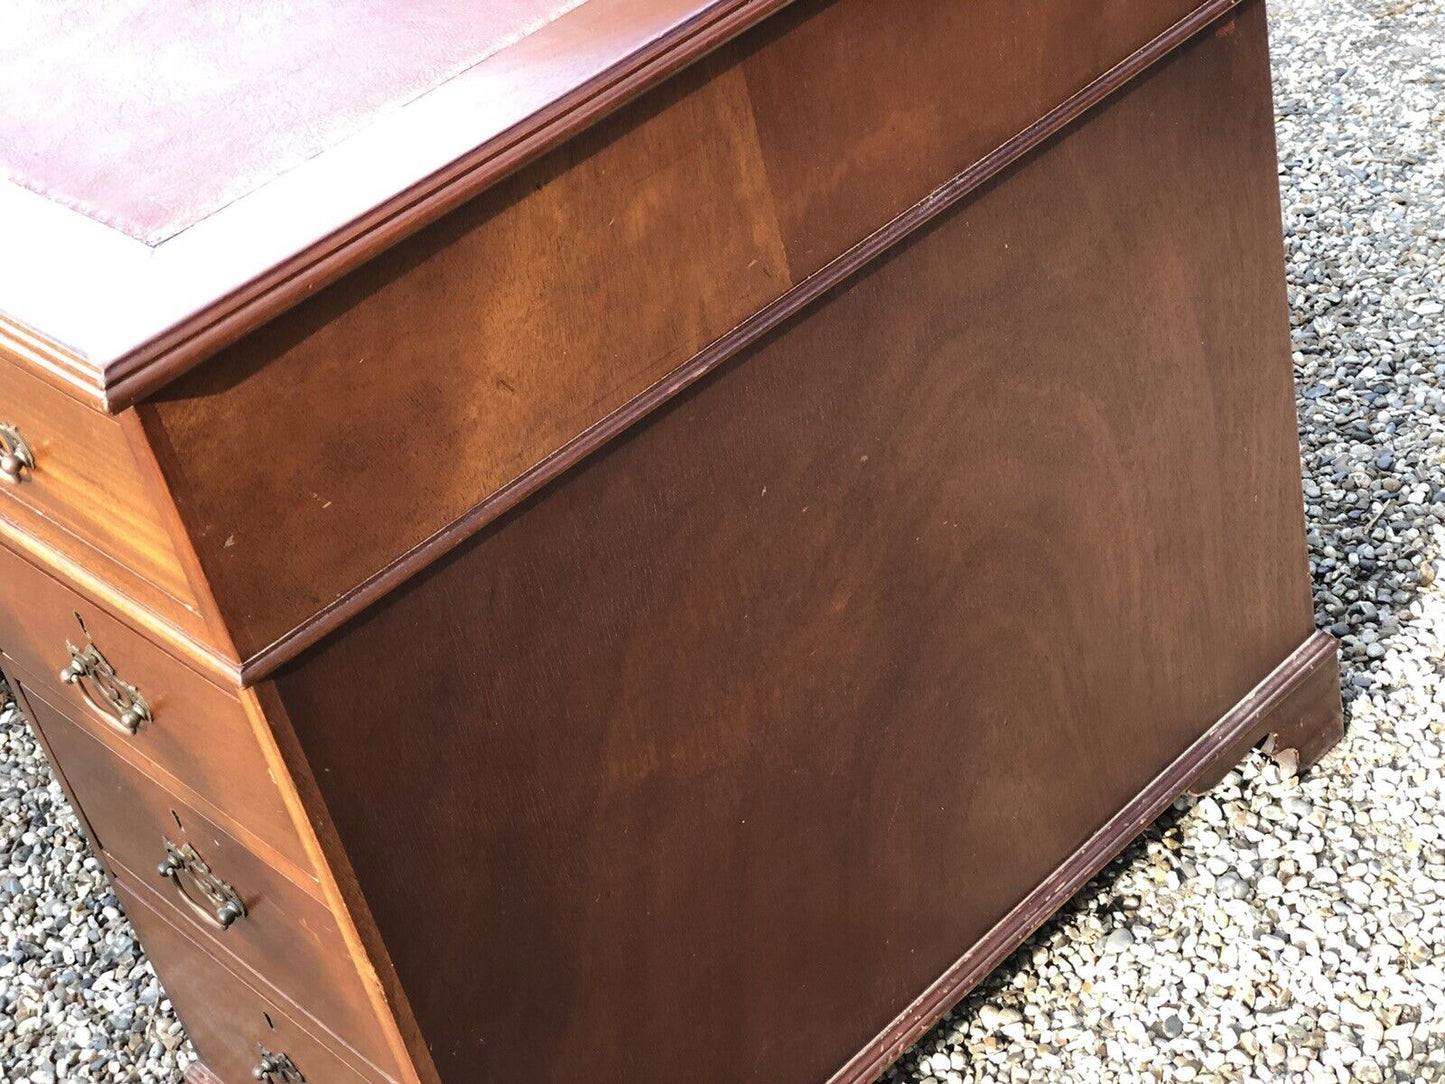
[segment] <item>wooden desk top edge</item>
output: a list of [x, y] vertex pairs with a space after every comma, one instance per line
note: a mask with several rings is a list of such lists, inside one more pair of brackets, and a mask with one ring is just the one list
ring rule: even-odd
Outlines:
[[0, 180], [0, 233], [8, 256], [0, 264], [0, 353], [96, 410], [118, 412], [331, 281], [442, 215], [789, 2], [776, 0], [590, 0], [395, 111], [380, 116], [356, 134], [153, 247], [13, 183]]

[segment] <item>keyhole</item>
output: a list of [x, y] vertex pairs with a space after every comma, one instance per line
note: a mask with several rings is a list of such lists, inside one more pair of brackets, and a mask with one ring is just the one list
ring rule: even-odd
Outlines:
[[184, 827], [176, 811], [172, 809], [170, 812], [176, 824], [178, 829], [184, 832]]
[[263, 1016], [270, 1030], [275, 1030], [275, 1026], [268, 1012], [263, 1011]]

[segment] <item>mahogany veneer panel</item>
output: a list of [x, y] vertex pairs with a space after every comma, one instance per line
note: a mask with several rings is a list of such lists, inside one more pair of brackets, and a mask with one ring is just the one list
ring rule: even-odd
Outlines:
[[670, 1080], [680, 1064], [698, 1081], [823, 1081], [842, 1066], [1311, 634], [1284, 305], [1263, 15], [1257, 6], [1189, 47], [1094, 116], [754, 350], [726, 366], [289, 666], [276, 680], [289, 717], [443, 1081], [502, 1079], [519, 1063], [543, 1080]]
[[143, 410], [198, 552], [242, 659], [260, 652], [643, 392], [801, 280], [1023, 130], [1188, 14], [1194, 3], [1088, 3], [879, 5], [870, 0], [839, 0], [831, 5], [809, 3], [764, 24], [714, 57], [171, 385]]
[[762, 151], [774, 179], [774, 204], [794, 277], [803, 278], [1028, 126], [1197, 8], [1196, 0], [1116, 0], [1105, 4], [1056, 1], [1022, 4], [1006, 0], [945, 4], [881, 4], [860, 0], [838, 3], [804, 0], [767, 24], [757, 36], [769, 39], [743, 61]]
[[[178, 382], [153, 407], [179, 503], [244, 656], [258, 650], [533, 465], [789, 286], [740, 73], [726, 71], [665, 88], [642, 116], [607, 124], [517, 177]], [[262, 446], [285, 450], [276, 457], [254, 455]], [[273, 510], [261, 519], [241, 508]]]

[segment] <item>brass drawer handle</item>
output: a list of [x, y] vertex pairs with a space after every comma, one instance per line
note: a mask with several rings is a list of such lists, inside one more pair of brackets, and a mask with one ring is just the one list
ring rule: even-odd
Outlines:
[[35, 471], [35, 458], [32, 450], [16, 427], [0, 422], [0, 478], [11, 484], [20, 484], [24, 479], [26, 471]]
[[[182, 899], [193, 912], [206, 923], [224, 931], [247, 913], [244, 903], [239, 895], [230, 885], [214, 874], [208, 865], [190, 843], [178, 846], [163, 836], [167, 856], [157, 865], [157, 872], [162, 877], [171, 880]], [[194, 885], [198, 900], [187, 887], [187, 881]]]
[[152, 710], [137, 688], [122, 680], [92, 642], [82, 649], [67, 641], [70, 663], [59, 672], [60, 680], [77, 688], [90, 710], [114, 728], [128, 735], [135, 735], [142, 724], [153, 721]]
[[261, 1045], [260, 1050], [261, 1059], [252, 1071], [252, 1076], [265, 1084], [305, 1084], [305, 1078], [286, 1054], [269, 1052]]

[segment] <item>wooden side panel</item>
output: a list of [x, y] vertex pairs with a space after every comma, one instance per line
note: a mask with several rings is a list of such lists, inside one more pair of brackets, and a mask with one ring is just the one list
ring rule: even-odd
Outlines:
[[674, 1081], [826, 1081], [1312, 633], [1292, 404], [1263, 10], [1254, 4], [805, 316], [698, 385], [279, 673], [275, 683], [443, 1080], [457, 1084], [527, 1073], [540, 1080]]
[[249, 714], [274, 739], [272, 746], [289, 767], [288, 799], [293, 805], [300, 824], [307, 824], [306, 843], [312, 851], [326, 898], [359, 973], [365, 978], [376, 1015], [393, 1056], [387, 1064], [395, 1065], [402, 1084], [439, 1084], [431, 1050], [418, 1027], [378, 929], [318, 791], [310, 763], [299, 748], [286, 712], [274, 685], [268, 682], [243, 693]]
[[1111, 0], [1089, 3], [998, 0], [964, 3], [879, 3], [874, 0], [803, 0], [770, 23], [770, 41], [742, 61], [763, 152], [774, 186], [776, 212], [794, 278], [805, 277], [1024, 129], [1192, 11], [1199, 0]]
[[627, 110], [178, 381], [142, 411], [242, 659], [261, 651], [601, 421], [878, 227], [1059, 105], [1197, 6], [1187, 0], [955, 4], [879, 4], [872, 0], [809, 3], [762, 26]]
[[740, 73], [732, 71], [667, 87], [640, 112], [588, 134], [178, 382], [155, 406], [181, 508], [240, 648], [254, 651], [328, 603], [641, 391], [789, 286]]

